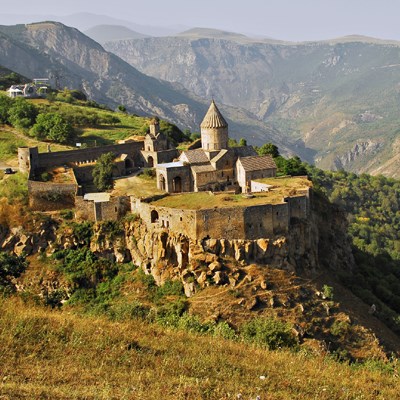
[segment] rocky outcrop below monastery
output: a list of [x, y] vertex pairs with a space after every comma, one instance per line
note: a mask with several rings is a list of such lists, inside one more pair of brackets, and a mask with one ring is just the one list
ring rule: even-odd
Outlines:
[[86, 242], [74, 231], [73, 226], [50, 218], [36, 220], [30, 230], [19, 228], [7, 229], [3, 227], [0, 231], [0, 249], [26, 255], [43, 253], [50, 255], [60, 249], [72, 249], [88, 245], [93, 252], [121, 263], [131, 261], [153, 276], [159, 285], [169, 279], [180, 279], [184, 284], [186, 295], [190, 296], [198, 290], [211, 284], [235, 286], [243, 277], [242, 267], [251, 264], [265, 265], [302, 275], [313, 276], [324, 267], [337, 270], [353, 269], [354, 263], [349, 242], [346, 237], [346, 221], [344, 215], [332, 206], [327, 207], [323, 200], [316, 198], [310, 217], [306, 220], [297, 220], [292, 222], [287, 234], [253, 240], [228, 240], [221, 238], [205, 238], [201, 240], [194, 240], [181, 233], [177, 233], [164, 228], [148, 226], [138, 218], [128, 218], [118, 223], [118, 229], [110, 231], [110, 224], [102, 223], [94, 225], [92, 237]]

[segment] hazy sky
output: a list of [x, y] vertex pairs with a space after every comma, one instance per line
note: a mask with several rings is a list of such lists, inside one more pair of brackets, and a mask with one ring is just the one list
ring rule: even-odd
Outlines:
[[267, 36], [287, 40], [303, 40], [324, 39], [353, 34], [361, 34], [380, 38], [400, 40], [400, 0], [198, 0], [91, 0], [0, 0], [1, 14], [40, 14], [67, 15], [80, 12], [87, 12], [106, 15], [144, 25], [166, 26], [177, 25], [208, 27]]

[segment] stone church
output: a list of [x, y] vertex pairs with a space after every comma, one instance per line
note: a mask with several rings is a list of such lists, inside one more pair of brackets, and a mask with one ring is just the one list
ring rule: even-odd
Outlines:
[[159, 189], [170, 193], [208, 191], [218, 191], [231, 190], [245, 192], [249, 192], [251, 180], [267, 177], [274, 177], [276, 173], [276, 164], [270, 155], [259, 156], [252, 146], [229, 147], [228, 124], [213, 100], [200, 126], [201, 130], [201, 148], [182, 152], [177, 160], [173, 162], [156, 164], [157, 184]]

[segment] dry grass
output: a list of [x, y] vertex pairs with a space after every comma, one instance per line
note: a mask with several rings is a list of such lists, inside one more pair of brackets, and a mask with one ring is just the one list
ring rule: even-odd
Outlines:
[[269, 192], [255, 193], [253, 198], [240, 194], [237, 195], [226, 193], [213, 194], [208, 192], [186, 193], [177, 195], [168, 196], [152, 203], [152, 204], [163, 207], [167, 207], [198, 210], [200, 209], [238, 207], [243, 207], [266, 204], [269, 203], [274, 204], [283, 202], [283, 194], [279, 191]]
[[148, 177], [144, 175], [140, 176], [133, 176], [125, 178], [120, 178], [115, 180], [114, 189], [112, 193], [114, 196], [121, 195], [134, 195], [138, 197], [147, 197], [159, 194], [165, 193], [157, 189], [156, 182], [155, 178]]
[[267, 178], [263, 178], [255, 181], [271, 185], [275, 188], [280, 189], [305, 189], [312, 186], [312, 182], [305, 177], [298, 176], [300, 177], [294, 177], [287, 177]]
[[225, 399], [235, 399], [240, 392], [244, 399], [254, 399], [258, 394], [264, 399], [395, 399], [398, 395], [398, 379], [390, 374], [363, 368], [353, 368], [322, 357], [309, 356], [301, 353], [295, 354], [285, 351], [272, 352], [239, 343], [181, 332], [168, 330], [138, 321], [115, 323], [99, 318], [80, 317], [69, 313], [27, 306], [16, 300], [11, 299], [0, 301], [0, 387], [1, 399]]

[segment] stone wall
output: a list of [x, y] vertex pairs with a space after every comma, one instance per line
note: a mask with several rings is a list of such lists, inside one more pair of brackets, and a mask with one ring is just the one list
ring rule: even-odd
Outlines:
[[140, 216], [142, 220], [154, 230], [166, 228], [172, 231], [183, 233], [191, 238], [196, 238], [196, 210], [187, 210], [163, 207], [156, 207], [131, 196], [131, 212]]
[[303, 218], [309, 214], [309, 192], [308, 190], [306, 195], [303, 195], [285, 198], [285, 200], [289, 205], [289, 210], [290, 212], [289, 217], [292, 218], [302, 219]]
[[40, 182], [28, 180], [29, 205], [32, 210], [39, 211], [51, 211], [60, 210], [66, 208], [70, 208], [75, 206], [75, 196], [77, 192], [78, 186], [76, 183], [66, 184], [59, 184], [48, 182]]
[[56, 152], [39, 153], [37, 157], [37, 165], [32, 164], [32, 168], [46, 168], [71, 163], [83, 163], [96, 161], [102, 154], [110, 152], [117, 154], [127, 154], [136, 166], [143, 166], [143, 160], [140, 152], [143, 147], [143, 142], [130, 142], [122, 144], [108, 145], [99, 147], [73, 150]]
[[95, 202], [90, 200], [86, 200], [81, 196], [77, 196], [75, 201], [76, 209], [76, 216], [81, 219], [86, 220], [94, 221], [113, 220], [117, 220], [125, 216], [128, 211], [130, 211], [130, 200], [128, 196], [111, 197], [109, 201], [101, 202]]
[[117, 220], [121, 218], [126, 215], [126, 214], [130, 209], [130, 200], [128, 196], [121, 196], [117, 197], [111, 197], [109, 202], [103, 202], [95, 203], [95, 221], [108, 220]]
[[289, 198], [284, 202], [277, 204], [266, 204], [247, 207], [218, 208], [198, 210], [184, 210], [172, 208], [154, 206], [131, 196], [131, 212], [138, 214], [150, 229], [168, 229], [176, 233], [185, 235], [194, 240], [200, 240], [207, 238], [234, 240], [238, 239], [255, 240], [259, 238], [266, 238], [281, 234], [286, 234], [290, 228], [290, 219], [294, 217], [307, 220], [308, 214], [308, 198], [304, 196]]
[[201, 210], [197, 211], [196, 220], [197, 229], [196, 230], [196, 239], [200, 240], [206, 237], [214, 238], [237, 239], [245, 238], [245, 225], [243, 208], [237, 207], [231, 208], [220, 208]]
[[76, 213], [76, 217], [83, 220], [95, 221], [95, 219], [94, 202], [92, 201], [84, 200], [83, 196], [76, 196], [75, 201]]

